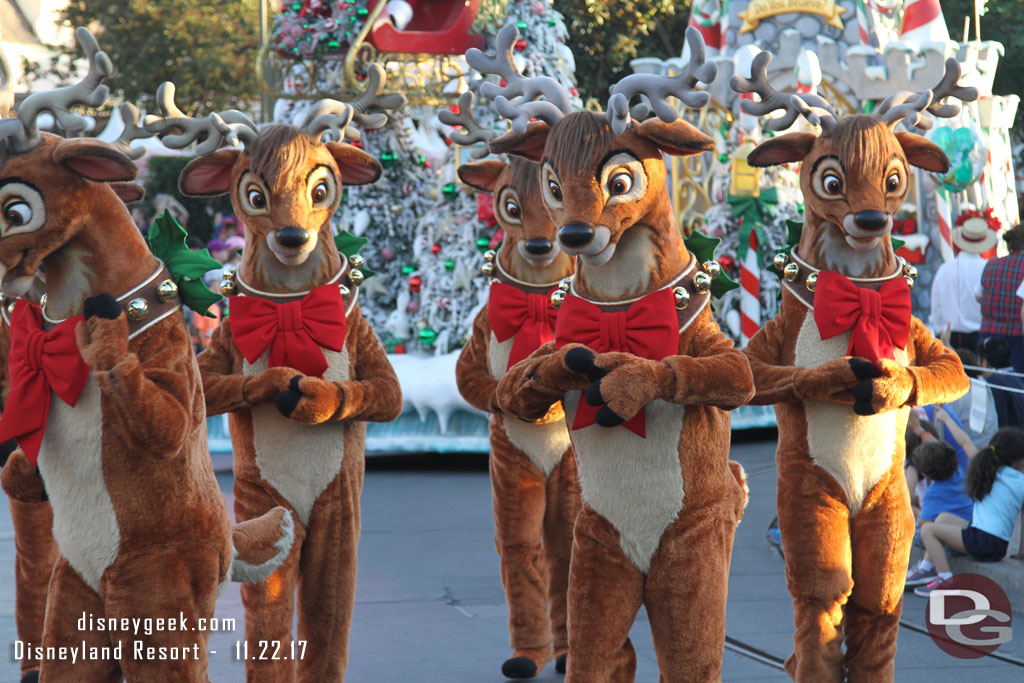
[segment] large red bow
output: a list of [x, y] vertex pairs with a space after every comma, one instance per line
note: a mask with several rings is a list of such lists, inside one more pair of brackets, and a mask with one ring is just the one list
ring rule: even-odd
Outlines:
[[515, 336], [506, 370], [528, 356], [542, 345], [554, 340], [554, 329], [557, 311], [550, 303], [550, 294], [528, 294], [515, 287], [500, 283], [491, 284], [488, 306], [488, 318], [490, 325], [499, 343]]
[[336, 351], [343, 350], [347, 330], [345, 304], [337, 284], [328, 284], [313, 289], [298, 302], [276, 303], [256, 297], [232, 296], [229, 304], [231, 332], [236, 345], [249, 363], [254, 363], [270, 348], [269, 367], [287, 366], [293, 367], [309, 376], [322, 376], [328, 366], [321, 347]]
[[863, 357], [875, 362], [882, 358], [894, 359], [894, 347], [906, 348], [909, 338], [912, 309], [909, 288], [904, 278], [897, 278], [883, 284], [879, 290], [858, 287], [850, 280], [841, 274], [829, 271], [820, 271], [816, 282], [814, 302], [814, 319], [822, 339], [828, 339], [844, 332], [852, 331], [846, 355]]
[[33, 466], [37, 460], [51, 405], [51, 392], [73, 408], [76, 403], [88, 378], [90, 369], [81, 356], [75, 339], [75, 327], [85, 319], [80, 315], [62, 322], [49, 332], [42, 330], [42, 312], [40, 306], [19, 300], [11, 317], [11, 349], [8, 361], [11, 384], [11, 389], [0, 424], [0, 442], [15, 438]]
[[[582, 343], [596, 353], [615, 352], [626, 352], [645, 358], [658, 361], [678, 353], [679, 339], [679, 322], [673, 292], [665, 287], [632, 304], [623, 312], [603, 312], [597, 305], [570, 294], [561, 305], [555, 329], [555, 342], [558, 347], [571, 343]], [[598, 408], [590, 405], [581, 396], [572, 429], [579, 429], [593, 424]], [[645, 414], [642, 410], [623, 425], [641, 437], [646, 437]]]

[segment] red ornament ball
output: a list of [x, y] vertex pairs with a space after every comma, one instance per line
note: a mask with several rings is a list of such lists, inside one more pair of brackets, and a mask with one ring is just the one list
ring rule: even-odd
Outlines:
[[734, 258], [728, 255], [722, 255], [717, 259], [721, 267], [726, 271], [731, 271], [735, 268], [736, 264]]
[[526, 49], [527, 43], [525, 39], [520, 38], [520, 39], [516, 41], [515, 45], [515, 49], [520, 52]]
[[410, 278], [409, 283], [410, 290], [413, 292], [419, 292], [422, 286], [422, 279], [419, 275], [415, 275]]
[[433, 244], [430, 249], [432, 253], [436, 256], [440, 253], [442, 248], [440, 244]]

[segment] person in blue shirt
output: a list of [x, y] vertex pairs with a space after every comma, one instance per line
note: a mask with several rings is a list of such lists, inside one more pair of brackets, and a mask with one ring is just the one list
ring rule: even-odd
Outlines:
[[[916, 595], [927, 596], [944, 581], [952, 576], [945, 548], [966, 553], [980, 561], [1000, 561], [1006, 554], [1018, 514], [1024, 511], [1024, 431], [1011, 427], [999, 429], [988, 446], [973, 457], [967, 473], [967, 493], [974, 501], [972, 522], [958, 518], [939, 520], [922, 528], [921, 536], [930, 559], [935, 565], [937, 577], [926, 585], [919, 585], [915, 590]], [[1024, 533], [1021, 542], [1016, 557], [1024, 556]]]

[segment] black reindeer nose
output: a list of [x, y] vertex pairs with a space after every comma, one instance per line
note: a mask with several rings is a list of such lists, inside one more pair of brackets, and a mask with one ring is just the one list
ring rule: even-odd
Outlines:
[[550, 253], [553, 247], [553, 243], [548, 238], [533, 238], [525, 241], [525, 250], [531, 254], [540, 256]]
[[288, 248], [297, 248], [302, 246], [307, 243], [310, 237], [308, 231], [297, 227], [291, 226], [280, 229], [276, 233], [276, 241], [282, 246]]
[[867, 210], [858, 212], [854, 216], [854, 222], [857, 227], [866, 230], [880, 230], [886, 228], [889, 224], [889, 214], [878, 210]]
[[584, 246], [593, 240], [595, 233], [594, 228], [586, 223], [575, 222], [566, 224], [559, 229], [558, 238], [561, 243], [569, 247], [580, 247]]

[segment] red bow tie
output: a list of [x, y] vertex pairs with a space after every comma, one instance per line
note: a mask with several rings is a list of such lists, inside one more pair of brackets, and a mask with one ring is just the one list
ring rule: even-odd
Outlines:
[[866, 358], [874, 362], [882, 358], [894, 359], [894, 347], [906, 348], [909, 338], [912, 309], [909, 288], [904, 278], [897, 278], [884, 283], [879, 290], [858, 287], [843, 275], [829, 271], [820, 271], [816, 282], [813, 312], [816, 324], [822, 339], [828, 339], [847, 331], [852, 331], [846, 355]]
[[90, 369], [81, 357], [75, 338], [75, 327], [85, 319], [80, 315], [62, 322], [49, 332], [42, 330], [42, 312], [40, 306], [19, 300], [11, 317], [11, 349], [8, 362], [11, 382], [11, 389], [0, 424], [0, 442], [15, 438], [31, 463], [36, 464], [51, 405], [51, 392], [73, 408], [76, 403], [88, 378]]
[[256, 297], [231, 296], [229, 305], [231, 332], [236, 345], [249, 363], [254, 363], [270, 348], [269, 367], [287, 366], [295, 368], [306, 375], [322, 377], [328, 366], [321, 347], [336, 351], [343, 350], [347, 328], [345, 304], [337, 284], [328, 284], [313, 289], [299, 301], [276, 303]]
[[[629, 306], [628, 310], [617, 312], [604, 312], [596, 305], [571, 294], [567, 296], [560, 308], [555, 331], [556, 346], [560, 347], [569, 343], [582, 343], [596, 353], [613, 352], [625, 352], [656, 361], [678, 353], [679, 339], [679, 321], [672, 290], [665, 288], [648, 295]], [[594, 424], [597, 407], [591, 406], [581, 396], [572, 429], [578, 429]], [[643, 409], [623, 425], [641, 437], [646, 435], [645, 414]]]
[[512, 286], [500, 283], [491, 284], [488, 306], [488, 318], [491, 328], [500, 343], [515, 336], [506, 370], [528, 356], [542, 345], [554, 339], [554, 329], [557, 311], [550, 303], [550, 294], [528, 294]]

